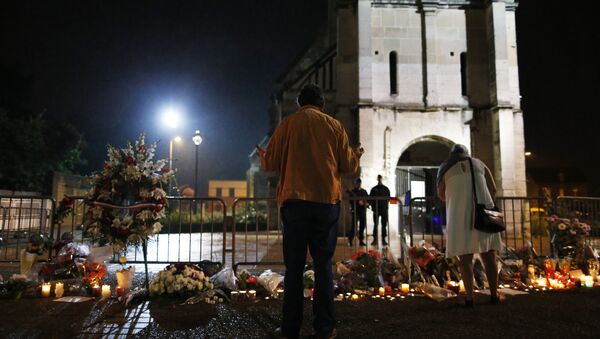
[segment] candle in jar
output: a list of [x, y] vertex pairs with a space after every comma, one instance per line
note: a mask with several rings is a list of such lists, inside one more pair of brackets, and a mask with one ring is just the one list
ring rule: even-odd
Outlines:
[[102, 287], [101, 294], [102, 298], [109, 298], [111, 295], [111, 290], [110, 285], [102, 285]]
[[64, 284], [61, 282], [57, 282], [55, 286], [54, 295], [58, 298], [62, 297], [64, 293]]
[[98, 284], [94, 284], [92, 287], [92, 296], [95, 297], [99, 297], [100, 295], [100, 286]]
[[385, 295], [385, 289], [384, 287], [380, 287], [378, 290], [378, 294], [381, 296]]
[[238, 292], [236, 291], [231, 291], [230, 296], [232, 301], [237, 301], [238, 299]]
[[256, 296], [256, 291], [254, 290], [249, 290], [248, 292], [250, 300], [254, 300]]
[[284, 290], [282, 289], [277, 289], [277, 298], [279, 299], [283, 299], [284, 295]]
[[124, 288], [120, 286], [117, 286], [116, 289], [116, 295], [119, 296], [123, 295], [124, 293]]
[[543, 287], [547, 286], [547, 282], [546, 278], [540, 278], [536, 280], [536, 282], [539, 287]]
[[459, 291], [460, 293], [464, 293], [466, 292], [463, 280], [460, 280], [459, 283]]
[[585, 287], [593, 287], [594, 282], [592, 276], [586, 276], [585, 285]]
[[408, 294], [409, 292], [409, 284], [403, 283], [401, 286], [401, 293], [404, 294]]
[[533, 264], [529, 264], [528, 267], [528, 274], [531, 281], [533, 281], [535, 278], [535, 266]]
[[50, 295], [51, 288], [51, 284], [49, 283], [43, 283], [42, 285], [42, 289], [41, 291], [42, 297], [49, 297]]
[[352, 294], [352, 295], [351, 299], [354, 300], [358, 300], [359, 298], [360, 297], [356, 294]]

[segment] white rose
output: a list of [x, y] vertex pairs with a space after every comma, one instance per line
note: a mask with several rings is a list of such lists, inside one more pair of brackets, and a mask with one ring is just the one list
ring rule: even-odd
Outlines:
[[162, 228], [162, 224], [160, 222], [156, 222], [153, 224], [153, 228], [152, 232], [154, 233], [158, 233], [160, 232]]
[[197, 284], [197, 288], [198, 290], [202, 290], [204, 286], [202, 282], [200, 281], [198, 281]]

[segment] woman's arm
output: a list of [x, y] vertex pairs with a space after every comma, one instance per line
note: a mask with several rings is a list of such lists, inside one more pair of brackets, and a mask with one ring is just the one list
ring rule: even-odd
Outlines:
[[496, 186], [491, 172], [488, 167], [484, 165], [484, 170], [487, 187], [490, 194], [493, 200], [495, 200], [496, 196]]
[[444, 202], [445, 202], [446, 198], [445, 197], [445, 181], [443, 178], [442, 180], [437, 187], [437, 194], [440, 200]]

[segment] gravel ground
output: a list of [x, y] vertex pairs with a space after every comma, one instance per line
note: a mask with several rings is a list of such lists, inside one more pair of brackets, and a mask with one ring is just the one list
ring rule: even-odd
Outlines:
[[[457, 305], [457, 300], [450, 300], [438, 303], [423, 297], [415, 297], [393, 302], [368, 299], [336, 302], [339, 338], [464, 338], [501, 338], [542, 336], [547, 337], [600, 337], [600, 288], [555, 292], [541, 292], [528, 295], [509, 297], [500, 305], [489, 305], [487, 296], [479, 295], [474, 308], [466, 309]], [[55, 302], [48, 298], [25, 298], [21, 300], [0, 300], [0, 332], [2, 337], [9, 338], [123, 337], [144, 338], [270, 338], [281, 319], [281, 301], [267, 300], [210, 305], [206, 304], [180, 305], [184, 299], [162, 298], [134, 303], [128, 310], [115, 300], [70, 304]], [[304, 311], [305, 319], [302, 333], [305, 338], [311, 335], [311, 304], [307, 300]]]

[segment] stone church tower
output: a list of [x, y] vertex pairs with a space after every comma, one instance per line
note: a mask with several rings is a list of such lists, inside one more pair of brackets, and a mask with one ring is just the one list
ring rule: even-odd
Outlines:
[[[458, 143], [466, 145], [475, 157], [482, 159], [493, 170], [500, 196], [526, 196], [523, 117], [520, 106], [515, 18], [516, 2], [509, 0], [330, 0], [328, 21], [315, 41], [279, 80], [270, 111], [270, 134], [280, 119], [296, 111], [295, 97], [302, 86], [308, 82], [317, 83], [325, 90], [327, 103], [325, 111], [343, 123], [353, 144], [360, 142], [365, 149], [360, 171], [364, 187], [368, 189], [376, 183], [376, 175], [382, 174], [393, 195], [401, 196], [410, 189], [413, 197], [435, 195], [435, 176], [438, 166], [446, 157], [452, 144]], [[248, 174], [250, 185], [261, 183], [250, 189], [256, 197], [273, 195], [266, 188], [276, 182], [257, 172], [257, 157], [252, 153]]]

